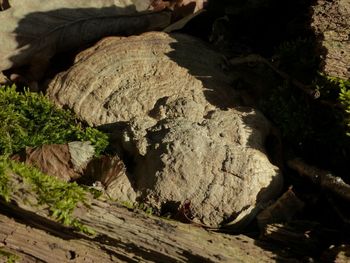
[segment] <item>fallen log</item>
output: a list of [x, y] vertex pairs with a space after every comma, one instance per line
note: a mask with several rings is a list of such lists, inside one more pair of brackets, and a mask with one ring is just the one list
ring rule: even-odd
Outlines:
[[58, 223], [49, 216], [49, 208], [42, 205], [23, 178], [11, 172], [9, 176], [11, 185], [14, 186], [13, 194], [9, 197], [8, 201], [2, 200], [0, 204], [0, 252], [0, 262], [2, 255], [13, 255], [21, 262], [256, 262], [257, 258], [262, 262], [275, 262], [277, 255], [258, 246], [254, 240], [243, 235], [234, 236], [226, 234], [211, 232], [195, 226], [151, 216], [141, 212], [130, 211], [117, 203], [104, 200], [94, 199], [92, 195], [87, 197], [84, 203], [76, 207], [74, 214], [84, 226], [94, 230], [94, 235], [86, 235], [71, 228]]

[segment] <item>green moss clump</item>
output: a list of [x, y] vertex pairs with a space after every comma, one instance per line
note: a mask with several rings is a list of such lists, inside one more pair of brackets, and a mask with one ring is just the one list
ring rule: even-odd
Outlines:
[[275, 51], [276, 64], [279, 69], [287, 73], [289, 77], [304, 84], [308, 90], [321, 94], [317, 99], [307, 94], [299, 87], [295, 86], [292, 81], [276, 79], [276, 82], [271, 84], [271, 88], [265, 92], [260, 101], [260, 108], [265, 114], [282, 132], [286, 151], [288, 155], [301, 157], [308, 162], [339, 174], [346, 174], [350, 152], [350, 81], [323, 75], [318, 72], [319, 57], [316, 46], [312, 39], [298, 39], [281, 44]]
[[89, 234], [93, 234], [92, 230], [85, 226], [77, 219], [72, 217], [72, 213], [79, 202], [84, 203], [87, 191], [75, 183], [67, 183], [50, 176], [44, 174], [35, 168], [8, 159], [8, 156], [28, 146], [33, 147], [39, 146], [45, 144], [61, 144], [76, 140], [85, 141], [90, 141], [95, 148], [96, 155], [99, 155], [105, 149], [108, 144], [108, 137], [103, 133], [91, 127], [83, 128], [74, 116], [68, 111], [56, 108], [43, 94], [35, 93], [27, 91], [17, 93], [15, 85], [11, 87], [0, 87], [0, 121], [2, 125], [0, 127], [0, 197], [8, 202], [13, 194], [16, 194], [16, 190], [12, 187], [11, 182], [10, 173], [14, 173], [22, 177], [25, 183], [29, 184], [32, 190], [36, 195], [40, 205], [48, 206], [50, 216], [59, 222], [67, 226], [71, 226], [82, 232]]
[[300, 142], [309, 136], [312, 136], [313, 130], [310, 126], [311, 120], [310, 111], [311, 111], [309, 103], [300, 103], [304, 101], [303, 95], [297, 92], [291, 87], [291, 83], [286, 81], [269, 92], [268, 96], [264, 97], [259, 106], [266, 115], [276, 124], [277, 124], [284, 138], [291, 138], [295, 141]]
[[1, 197], [7, 202], [9, 201], [11, 193], [11, 188], [9, 184], [9, 178], [6, 172], [8, 169], [8, 163], [3, 161], [3, 158], [0, 157], [0, 197]]
[[5, 189], [0, 192], [1, 197], [8, 201], [11, 194], [16, 194], [15, 192], [11, 193], [10, 190], [8, 173], [12, 172], [22, 177], [26, 183], [30, 185], [33, 191], [36, 195], [39, 203], [39, 205], [44, 205], [48, 207], [51, 216], [59, 222], [67, 226], [71, 226], [82, 232], [89, 234], [93, 234], [92, 230], [85, 226], [77, 219], [72, 217], [73, 212], [79, 202], [85, 203], [87, 191], [83, 188], [75, 183], [68, 183], [61, 181], [54, 177], [46, 175], [41, 172], [37, 169], [2, 157], [0, 160], [0, 178], [6, 178], [0, 180], [0, 189]]
[[152, 207], [151, 207], [145, 203], [132, 202], [128, 201], [123, 201], [119, 203], [121, 204], [121, 205], [130, 210], [140, 210], [144, 212], [149, 215], [151, 215], [155, 214], [155, 212]]
[[14, 263], [19, 262], [20, 258], [19, 256], [14, 254], [1, 249], [0, 250], [0, 259], [3, 258], [7, 259], [6, 260], [5, 262], [10, 263]]
[[348, 89], [342, 89], [340, 93], [339, 98], [345, 110], [346, 115], [345, 120], [347, 127], [347, 135], [350, 136], [350, 88]]
[[336, 85], [338, 90], [339, 90], [339, 96], [338, 98], [344, 110], [343, 115], [344, 113], [344, 118], [343, 116], [345, 126], [346, 126], [347, 131], [346, 135], [350, 136], [350, 80], [345, 80], [337, 78], [332, 77], [328, 77], [328, 78], [332, 83]]
[[59, 109], [46, 98], [43, 94], [24, 91], [23, 93], [17, 92], [15, 86], [10, 87], [0, 87], [0, 154], [10, 155], [19, 151], [27, 146], [33, 147], [45, 144], [61, 144], [76, 140], [89, 141], [94, 145], [97, 156], [105, 149], [108, 144], [108, 137], [103, 133], [91, 127], [85, 129], [80, 125], [75, 117], [68, 111]]
[[[299, 38], [293, 41], [288, 41], [283, 43], [277, 48], [274, 56], [279, 60], [279, 69], [288, 73], [291, 77], [300, 81], [321, 94], [319, 99], [330, 106], [325, 111], [326, 115], [330, 115], [328, 119], [329, 128], [335, 126], [345, 134], [349, 134], [350, 128], [350, 80], [344, 80], [336, 77], [326, 76], [318, 73], [320, 58], [316, 51], [317, 49], [315, 40], [311, 39], [303, 39]], [[282, 104], [285, 105], [285, 111], [280, 111], [281, 115], [287, 112], [294, 113], [291, 115], [299, 115], [299, 121], [292, 118], [283, 118], [288, 121], [290, 126], [296, 125], [303, 129], [307, 129], [309, 133], [312, 129], [314, 132], [313, 136], [320, 132], [317, 128], [322, 127], [327, 129], [327, 125], [318, 125], [317, 122], [322, 123], [325, 117], [323, 115], [320, 119], [318, 106], [316, 112], [313, 112], [313, 106], [308, 98], [304, 94], [300, 94], [299, 90], [290, 83], [283, 87], [283, 92], [280, 87], [279, 92], [274, 89], [272, 95], [275, 99], [269, 100], [274, 102], [283, 100]], [[342, 109], [333, 106], [340, 102]], [[293, 114], [304, 111], [304, 118], [299, 114]], [[278, 116], [276, 112], [271, 115]]]

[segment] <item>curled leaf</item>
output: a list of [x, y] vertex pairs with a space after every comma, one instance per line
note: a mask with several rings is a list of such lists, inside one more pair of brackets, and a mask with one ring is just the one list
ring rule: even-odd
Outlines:
[[92, 160], [88, 165], [85, 170], [84, 176], [79, 181], [83, 183], [89, 185], [100, 185], [107, 195], [109, 197], [113, 199], [117, 199], [120, 201], [136, 202], [136, 193], [133, 188], [134, 184], [133, 180], [127, 175], [126, 168], [122, 160], [117, 156], [101, 156]]
[[98, 40], [103, 37], [109, 35], [130, 35], [152, 30], [161, 29], [167, 26], [170, 22], [170, 16], [169, 12], [149, 12], [151, 0], [102, 0], [98, 1], [86, 0], [68, 1], [70, 0], [54, 0], [50, 1], [42, 0], [34, 0], [28, 1], [14, 0], [11, 2], [12, 7], [4, 12], [0, 12], [0, 71], [15, 67], [26, 65], [32, 65], [44, 63], [50, 59], [54, 54], [80, 47]]
[[182, 7], [193, 8], [193, 13], [194, 13], [204, 8], [208, 1], [206, 0], [178, 0], [176, 6], [178, 7]]
[[0, 0], [0, 11], [3, 11], [11, 7], [10, 6], [9, 0]]
[[65, 181], [69, 181], [77, 179], [82, 175], [85, 168], [94, 155], [94, 148], [90, 144], [90, 142], [73, 142], [68, 144], [55, 144], [45, 145], [35, 148], [27, 148], [23, 153], [13, 156], [12, 159], [17, 160], [36, 167], [43, 173], [59, 178]]

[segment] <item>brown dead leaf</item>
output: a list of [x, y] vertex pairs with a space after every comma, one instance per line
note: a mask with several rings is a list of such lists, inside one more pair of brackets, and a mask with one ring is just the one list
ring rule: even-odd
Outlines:
[[[108, 156], [102, 156], [95, 159], [90, 162], [87, 167], [84, 176], [86, 180], [83, 179], [85, 183], [90, 185], [96, 181], [100, 181], [105, 188], [107, 189], [113, 181], [115, 181], [120, 175], [125, 173], [126, 169], [123, 163], [117, 155], [112, 157]], [[88, 180], [89, 182], [85, 181]]]
[[11, 7], [10, 6], [9, 0], [0, 0], [0, 11], [3, 11]]
[[117, 156], [102, 156], [92, 160], [89, 164], [86, 169], [83, 177], [78, 181], [84, 184], [91, 185], [104, 193], [109, 198], [115, 200], [123, 201], [127, 201], [132, 203], [136, 201], [137, 195], [134, 188], [134, 182], [132, 178], [127, 174], [125, 166], [122, 160]]
[[208, 1], [206, 0], [169, 0], [171, 1], [163, 0], [153, 0], [151, 4], [151, 7], [152, 5], [154, 11], [160, 11], [165, 9], [169, 9], [174, 11], [173, 17], [176, 17], [175, 21], [176, 21], [181, 18], [195, 13], [205, 8], [206, 5]]
[[12, 159], [26, 163], [26, 164], [34, 166], [44, 173], [49, 175], [54, 176], [67, 182], [79, 178], [82, 174], [87, 164], [92, 158], [94, 153], [93, 146], [91, 146], [89, 142], [73, 142], [68, 144], [57, 144], [45, 145], [35, 148], [28, 148], [23, 152], [12, 157]]
[[174, 31], [182, 29], [184, 26], [194, 18], [199, 15], [203, 12], [205, 11], [203, 10], [199, 10], [198, 12], [188, 15], [184, 17], [173, 23], [164, 29], [163, 32], [169, 33]]
[[194, 13], [204, 8], [206, 5], [208, 1], [206, 0], [180, 0], [182, 1], [177, 1], [177, 5], [178, 7], [182, 7], [193, 8], [193, 13]]
[[10, 9], [5, 12], [0, 12], [0, 72], [11, 68], [29, 65], [33, 67], [51, 59], [56, 53], [68, 51], [94, 42], [106, 36], [115, 35], [127, 35], [136, 34], [147, 31], [163, 29], [170, 24], [170, 12], [149, 12], [151, 0], [101, 0], [97, 1], [89, 0], [77, 0], [73, 1], [69, 0], [32, 0], [28, 1], [16, 0], [12, 0]]

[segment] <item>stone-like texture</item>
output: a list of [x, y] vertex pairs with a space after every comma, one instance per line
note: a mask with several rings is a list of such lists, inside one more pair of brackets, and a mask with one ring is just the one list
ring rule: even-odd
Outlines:
[[171, 203], [175, 208], [187, 200], [191, 200], [191, 211], [195, 219], [214, 227], [224, 222], [245, 216], [250, 220], [255, 214], [254, 209], [278, 194], [282, 179], [279, 170], [270, 163], [264, 151], [264, 140], [269, 131], [269, 124], [262, 114], [250, 108], [241, 109], [236, 106], [237, 96], [229, 86], [230, 80], [221, 69], [223, 63], [221, 55], [213, 51], [200, 41], [186, 35], [158, 33], [147, 33], [142, 35], [127, 38], [113, 37], [104, 39], [91, 48], [78, 55], [73, 66], [67, 71], [60, 74], [50, 82], [47, 92], [48, 96], [59, 105], [71, 108], [81, 118], [93, 125], [98, 125], [125, 122], [127, 126], [119, 136], [124, 149], [134, 160], [135, 166], [128, 169], [139, 196], [139, 200], [160, 208]]
[[324, 72], [328, 75], [347, 79], [350, 78], [350, 0], [334, 0], [328, 1], [322, 0], [318, 0], [313, 8], [312, 22], [311, 26], [315, 31], [323, 50], [324, 56], [322, 59], [324, 68]]
[[[137, 190], [142, 191], [142, 195], [148, 203], [160, 208], [171, 199], [183, 204], [185, 200], [190, 200], [192, 214], [195, 218], [208, 225], [216, 226], [223, 221], [229, 221], [233, 219], [240, 213], [249, 213], [251, 207], [267, 201], [277, 193], [281, 182], [277, 168], [270, 164], [263, 150], [264, 140], [269, 128], [266, 119], [260, 114], [251, 109], [240, 111], [231, 109], [226, 111], [216, 110], [199, 120], [192, 120], [183, 116], [172, 117], [166, 118], [146, 130], [145, 143], [141, 144], [136, 140], [136, 147], [143, 156], [137, 157], [135, 174]], [[134, 125], [132, 130], [138, 135], [137, 127], [143, 127], [143, 125]], [[134, 138], [129, 133], [127, 138]], [[180, 112], [180, 108], [175, 108]]]

